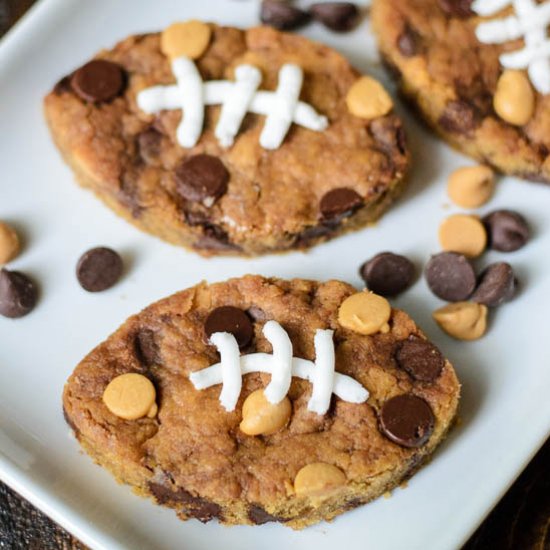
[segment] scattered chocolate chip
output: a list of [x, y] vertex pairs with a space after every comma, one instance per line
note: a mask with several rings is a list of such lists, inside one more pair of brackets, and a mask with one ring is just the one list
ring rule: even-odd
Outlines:
[[254, 334], [253, 324], [247, 314], [241, 309], [231, 306], [222, 306], [213, 310], [208, 316], [204, 326], [206, 335], [209, 339], [215, 332], [230, 332], [235, 338], [240, 348], [246, 347], [252, 339]]
[[53, 89], [53, 92], [57, 95], [61, 95], [68, 92], [72, 91], [71, 82], [71, 76], [73, 75], [68, 75], [59, 80], [55, 85]]
[[77, 278], [82, 288], [90, 292], [97, 292], [105, 290], [112, 287], [121, 277], [123, 269], [123, 263], [121, 258], [118, 253], [109, 248], [103, 247], [98, 247], [89, 250], [82, 255], [79, 260], [77, 265], [76, 272]]
[[418, 52], [418, 37], [417, 33], [412, 30], [409, 26], [405, 26], [405, 27], [401, 33], [398, 37], [397, 42], [397, 46], [401, 54], [405, 57], [411, 57], [415, 56]]
[[310, 16], [307, 12], [290, 5], [283, 0], [263, 0], [261, 5], [260, 18], [263, 23], [281, 30], [290, 30], [295, 29], [309, 22]]
[[160, 150], [160, 146], [162, 138], [162, 134], [152, 126], [149, 127], [137, 135], [137, 141], [140, 157], [147, 163], [151, 163], [157, 160]]
[[335, 218], [342, 218], [350, 215], [356, 210], [362, 206], [363, 201], [360, 195], [352, 189], [346, 188], [337, 188], [326, 193], [322, 198], [320, 202], [320, 210], [323, 218], [327, 220], [331, 220]]
[[490, 307], [496, 307], [507, 301], [511, 300], [515, 294], [517, 287], [517, 281], [512, 268], [507, 262], [500, 262], [489, 265], [480, 275], [477, 288], [471, 297], [472, 301], [483, 304]]
[[401, 155], [406, 155], [407, 151], [407, 139], [401, 122], [397, 116], [391, 115], [390, 116], [380, 117], [372, 121], [369, 128], [371, 133], [383, 151], [388, 153], [393, 156], [396, 151]]
[[119, 95], [122, 91], [124, 86], [125, 80], [123, 69], [117, 64], [103, 59], [91, 60], [72, 74], [71, 81], [71, 85], [73, 89], [80, 97], [86, 101], [98, 103], [108, 101]]
[[444, 300], [451, 302], [455, 302], [465, 300], [472, 294], [476, 286], [476, 277], [474, 269], [471, 263], [464, 255], [453, 252], [443, 252], [431, 257], [425, 268], [425, 275], [429, 288], [435, 295]]
[[454, 100], [447, 103], [443, 113], [439, 119], [439, 123], [444, 131], [460, 134], [470, 134], [479, 124], [479, 116], [474, 106], [463, 100]]
[[315, 3], [310, 6], [309, 11], [312, 17], [330, 29], [337, 32], [344, 32], [352, 30], [358, 24], [360, 12], [358, 8], [355, 4], [348, 2], [328, 2], [324, 3]]
[[228, 251], [238, 251], [242, 250], [241, 247], [231, 242], [227, 233], [222, 228], [215, 224], [207, 223], [203, 225], [203, 235], [193, 245], [195, 249], [205, 250]]
[[296, 235], [295, 240], [294, 246], [299, 247], [306, 247], [310, 246], [318, 239], [322, 237], [327, 236], [334, 232], [337, 226], [338, 225], [319, 224], [321, 225], [312, 226], [308, 227]]
[[380, 413], [380, 426], [383, 433], [392, 441], [404, 447], [411, 448], [415, 448], [420, 447], [426, 443], [431, 435], [434, 427], [435, 421], [433, 413], [428, 403], [423, 399], [411, 394], [403, 394], [392, 398], [385, 402], [382, 407]]
[[136, 355], [139, 361], [146, 367], [156, 364], [160, 362], [159, 349], [155, 339], [155, 334], [153, 330], [149, 329], [141, 329], [135, 334], [134, 341]]
[[248, 516], [250, 520], [253, 524], [260, 525], [270, 522], [284, 522], [288, 520], [282, 517], [273, 515], [268, 513], [261, 506], [252, 504], [249, 508], [248, 512]]
[[229, 179], [229, 173], [221, 161], [216, 157], [205, 154], [200, 154], [191, 157], [182, 162], [176, 169], [175, 174], [178, 192], [187, 200], [195, 202], [201, 202], [206, 206], [210, 207], [216, 200], [226, 193]]
[[529, 239], [530, 235], [530, 229], [528, 223], [522, 215], [514, 211], [502, 209], [492, 212], [485, 216], [482, 220], [487, 232], [488, 238], [488, 244], [490, 248], [504, 252], [510, 252], [515, 251], [523, 247]]
[[413, 379], [424, 382], [432, 382], [439, 377], [445, 364], [445, 360], [438, 348], [429, 342], [420, 338], [415, 337], [412, 337], [400, 343], [397, 349], [396, 358], [398, 365], [408, 373]]
[[0, 269], [0, 315], [10, 318], [17, 318], [25, 316], [33, 310], [36, 304], [38, 292], [34, 282], [26, 275], [17, 271], [9, 271], [6, 269]]
[[406, 257], [389, 252], [383, 252], [378, 254], [363, 264], [360, 269], [360, 274], [364, 281], [368, 289], [382, 296], [395, 296], [405, 290], [411, 285], [414, 278], [415, 270], [414, 266], [410, 260]]
[[452, 17], [462, 18], [466, 18], [475, 14], [471, 9], [471, 5], [473, 0], [439, 0], [439, 4], [442, 10], [448, 15]]

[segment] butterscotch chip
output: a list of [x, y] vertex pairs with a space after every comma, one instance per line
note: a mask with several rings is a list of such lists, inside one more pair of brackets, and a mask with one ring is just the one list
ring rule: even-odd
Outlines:
[[20, 250], [20, 241], [16, 232], [12, 227], [5, 223], [0, 221], [0, 265], [6, 264], [17, 256]]
[[328, 495], [340, 487], [346, 484], [346, 476], [339, 468], [331, 464], [320, 462], [305, 465], [297, 474], [294, 481], [294, 488], [297, 496], [320, 497]]
[[354, 294], [343, 301], [339, 309], [338, 316], [338, 320], [341, 325], [346, 328], [365, 335], [370, 335], [379, 332], [388, 332], [389, 328], [388, 321], [391, 315], [391, 307], [389, 303], [386, 299], [371, 292], [365, 291]]
[[168, 58], [175, 58], [181, 56], [185, 56], [194, 59], [198, 59], [204, 52], [207, 48], [210, 42], [212, 32], [210, 26], [198, 20], [190, 20], [188, 21], [175, 23], [166, 28], [161, 34], [161, 50]]
[[456, 214], [445, 219], [441, 224], [439, 228], [439, 239], [442, 250], [460, 253], [473, 258], [478, 257], [485, 250], [487, 243], [487, 233], [482, 223], [478, 217], [470, 215]]
[[487, 307], [481, 304], [470, 302], [456, 302], [445, 306], [433, 312], [433, 317], [438, 324], [446, 333], [455, 338], [461, 340], [476, 340], [485, 334], [487, 326]]
[[522, 126], [528, 123], [533, 114], [535, 106], [535, 94], [527, 76], [525, 72], [516, 70], [505, 70], [499, 78], [493, 100], [494, 109], [501, 119], [513, 125]]
[[495, 184], [493, 171], [487, 166], [479, 165], [477, 166], [464, 167], [456, 170], [450, 175], [447, 188], [448, 195], [455, 204], [464, 208], [478, 208], [487, 202], [491, 197], [494, 191]]
[[280, 402], [276, 404], [270, 403], [266, 398], [263, 390], [256, 390], [249, 395], [244, 401], [242, 411], [243, 419], [240, 424], [240, 430], [247, 435], [269, 435], [274, 433], [286, 426], [290, 417], [292, 411], [292, 407], [288, 398], [286, 397]]
[[106, 388], [103, 394], [103, 401], [106, 406], [112, 413], [121, 418], [128, 420], [133, 420], [148, 416], [153, 417], [157, 411], [155, 388], [150, 380], [146, 377], [137, 373], [127, 373], [118, 376], [111, 381]]
[[392, 99], [380, 83], [376, 80], [367, 76], [361, 76], [350, 88], [347, 94], [346, 99], [347, 106], [350, 113], [358, 117], [368, 119], [373, 119], [387, 114], [392, 110], [393, 106]]

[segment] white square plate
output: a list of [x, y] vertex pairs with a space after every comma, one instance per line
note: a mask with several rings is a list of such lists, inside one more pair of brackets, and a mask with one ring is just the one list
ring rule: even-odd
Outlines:
[[[338, 278], [360, 285], [357, 269], [366, 258], [385, 249], [408, 254], [420, 267], [438, 247], [436, 235], [439, 221], [453, 210], [446, 204], [445, 181], [450, 170], [469, 162], [426, 133], [398, 106], [406, 121], [414, 157], [414, 168], [408, 191], [378, 225], [328, 243], [307, 254], [298, 253], [250, 260], [230, 259], [204, 259], [140, 233], [115, 216], [88, 193], [78, 188], [50, 140], [41, 112], [42, 97], [60, 77], [81, 64], [102, 47], [108, 47], [129, 34], [161, 29], [172, 21], [196, 17], [242, 27], [257, 24], [258, 1], [221, 0], [95, 1], [42, 0], [0, 45], [0, 167], [0, 218], [14, 223], [26, 239], [24, 252], [11, 267], [30, 273], [40, 282], [41, 298], [36, 311], [21, 320], [0, 319], [0, 477], [93, 548], [163, 549], [288, 549], [443, 549], [461, 546], [548, 435], [550, 424], [550, 353], [547, 310], [550, 293], [550, 189], [505, 177], [488, 209], [511, 207], [523, 212], [533, 225], [534, 239], [522, 250], [510, 255], [489, 253], [482, 262], [504, 259], [513, 263], [521, 282], [520, 296], [491, 315], [490, 332], [476, 343], [456, 343], [439, 331], [431, 318], [431, 311], [440, 305], [421, 279], [394, 304], [407, 309], [454, 363], [463, 385], [460, 423], [432, 461], [411, 480], [407, 489], [339, 517], [336, 521], [296, 532], [279, 525], [225, 528], [216, 523], [180, 522], [173, 513], [135, 496], [80, 452], [63, 421], [60, 402], [63, 384], [78, 361], [130, 315], [155, 300], [204, 279], [215, 280], [252, 272], [281, 277]], [[110, 291], [94, 296], [81, 290], [74, 277], [75, 262], [84, 249], [101, 243], [122, 251], [129, 267], [123, 281]], [[337, 35], [312, 24], [302, 32], [340, 50], [360, 69], [384, 77], [366, 24], [351, 34]]]

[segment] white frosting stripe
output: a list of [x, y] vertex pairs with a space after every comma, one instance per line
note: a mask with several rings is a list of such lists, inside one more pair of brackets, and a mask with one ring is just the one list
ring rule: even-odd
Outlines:
[[314, 376], [312, 395], [308, 403], [308, 409], [319, 414], [325, 414], [329, 408], [334, 384], [335, 355], [333, 341], [333, 330], [318, 330], [315, 335], [315, 341], [316, 356]]
[[240, 394], [242, 385], [242, 379], [239, 355], [239, 348], [236, 339], [231, 333], [214, 333], [210, 339], [217, 348], [221, 357], [220, 367], [221, 365], [222, 389], [220, 396], [220, 401], [222, 405], [228, 412], [234, 410]]
[[171, 86], [154, 86], [141, 91], [137, 96], [137, 106], [147, 114], [152, 114], [164, 109], [170, 110], [180, 108], [181, 104], [181, 94], [177, 85]]
[[268, 401], [274, 404], [279, 403], [286, 395], [290, 387], [292, 374], [292, 363], [293, 351], [292, 344], [288, 335], [281, 325], [275, 321], [268, 321], [263, 328], [263, 333], [272, 345], [273, 351], [270, 365], [272, 378], [265, 390], [265, 395]]

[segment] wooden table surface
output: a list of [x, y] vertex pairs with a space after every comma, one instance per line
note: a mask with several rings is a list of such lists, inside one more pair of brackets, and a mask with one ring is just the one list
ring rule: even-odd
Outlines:
[[[463, 550], [485, 550], [489, 549], [510, 550], [550, 550], [550, 438], [502, 500], [467, 543]], [[0, 550], [55, 550], [84, 549], [87, 548], [0, 481]], [[33, 4], [35, 0], [0, 0], [0, 38], [15, 21]]]

